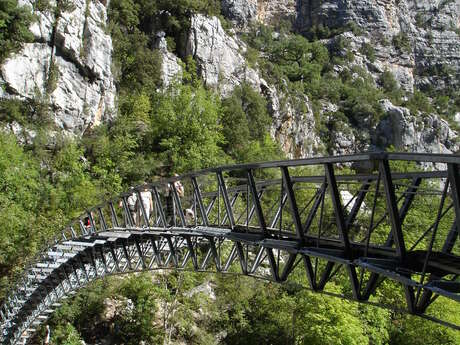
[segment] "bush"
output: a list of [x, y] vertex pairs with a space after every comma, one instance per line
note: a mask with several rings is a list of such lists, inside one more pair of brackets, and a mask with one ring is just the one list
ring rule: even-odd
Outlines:
[[403, 93], [398, 84], [394, 76], [390, 71], [386, 70], [380, 75], [380, 76], [378, 81], [380, 86], [384, 89], [383, 90], [387, 96], [389, 96], [392, 101], [397, 104], [401, 102], [401, 100]]
[[429, 100], [425, 94], [419, 91], [414, 91], [413, 95], [409, 99], [405, 104], [405, 106], [409, 108], [411, 112], [411, 113], [415, 114], [419, 111], [426, 113], [432, 112], [434, 110]]
[[394, 46], [399, 52], [404, 53], [410, 53], [412, 49], [411, 47], [411, 43], [408, 36], [403, 32], [401, 30], [401, 32], [394, 36], [393, 37], [392, 42]]
[[265, 135], [268, 130], [272, 120], [268, 114], [266, 102], [263, 97], [251, 88], [251, 86], [245, 84], [234, 90], [231, 96], [223, 101], [222, 124], [226, 143], [224, 147], [234, 158], [238, 158], [236, 154], [246, 147], [252, 141], [259, 141], [263, 140]]
[[60, 73], [59, 69], [53, 58], [50, 63], [46, 84], [46, 92], [48, 95], [50, 94], [56, 89], [58, 81], [59, 81]]
[[0, 64], [12, 53], [19, 51], [23, 43], [32, 42], [33, 36], [29, 29], [29, 27], [33, 21], [33, 17], [28, 7], [24, 6], [19, 7], [17, 0], [2, 0], [0, 3]]
[[190, 171], [212, 166], [224, 161], [223, 154], [219, 147], [224, 138], [221, 133], [221, 126], [218, 122], [220, 107], [219, 97], [210, 91], [205, 90], [202, 86], [196, 88], [189, 85], [173, 85], [163, 92], [158, 94], [153, 98], [151, 118], [151, 127], [150, 132], [144, 144], [155, 153], [157, 157], [176, 172]]
[[370, 62], [374, 63], [376, 58], [375, 55], [375, 50], [371, 44], [367, 43], [363, 43], [360, 49], [360, 52], [366, 56]]

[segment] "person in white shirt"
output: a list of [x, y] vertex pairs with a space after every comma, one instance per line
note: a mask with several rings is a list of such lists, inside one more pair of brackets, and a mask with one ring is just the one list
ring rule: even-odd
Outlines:
[[[134, 223], [134, 227], [138, 225], [137, 217], [138, 205], [138, 198], [137, 194], [133, 187], [129, 187], [132, 192], [132, 193], [127, 199], [127, 203], [129, 211], [130, 214]], [[120, 208], [124, 207], [123, 206], [123, 202], [124, 201], [120, 200], [119, 205]], [[125, 216], [124, 214], [124, 218], [127, 218], [126, 214]], [[126, 225], [127, 223], [127, 219], [125, 219]]]
[[143, 190], [143, 191], [140, 192], [141, 203], [142, 202], [145, 212], [147, 220], [151, 219], [150, 218], [150, 215], [153, 210], [153, 204], [152, 195], [150, 191], [146, 185]]
[[[181, 182], [182, 181], [175, 181], [174, 184], [174, 186], [176, 190], [179, 197], [183, 197], [185, 193], [184, 187], [183, 186]], [[174, 174], [175, 178], [176, 177], [180, 176], [178, 174]]]
[[49, 325], [46, 325], [46, 334], [44, 342], [45, 345], [49, 345], [50, 343], [50, 329]]

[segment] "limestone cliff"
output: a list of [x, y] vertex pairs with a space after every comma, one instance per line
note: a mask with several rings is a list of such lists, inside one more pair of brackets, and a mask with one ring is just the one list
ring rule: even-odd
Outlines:
[[[354, 58], [345, 69], [360, 65], [377, 80], [385, 70], [391, 71], [402, 88], [407, 91], [452, 87], [458, 89], [460, 70], [460, 4], [458, 0], [415, 1], [411, 0], [246, 0], [221, 0], [222, 15], [231, 23], [231, 27], [222, 25], [221, 18], [195, 14], [190, 15], [190, 28], [184, 44], [185, 51], [176, 52], [178, 56], [168, 51], [164, 32], [157, 32], [153, 49], [158, 49], [162, 60], [161, 70], [163, 85], [167, 86], [182, 74], [183, 65], [179, 57], [190, 55], [195, 59], [199, 74], [206, 86], [214, 89], [224, 98], [237, 86], [246, 83], [264, 96], [273, 120], [271, 135], [279, 141], [289, 158], [305, 157], [324, 153], [324, 140], [317, 131], [318, 119], [323, 119], [337, 111], [337, 106], [326, 99], [313, 100], [301, 93], [288, 93], [282, 85], [272, 85], [261, 77], [258, 64], [249, 64], [246, 59], [248, 48], [240, 36], [254, 24], [259, 23], [281, 27], [291, 23], [293, 30], [306, 36], [320, 35], [327, 47], [331, 47], [343, 38], [348, 42], [347, 48]], [[58, 128], [79, 135], [88, 129], [115, 116], [116, 89], [112, 69], [112, 42], [105, 29], [107, 21], [107, 3], [101, 0], [49, 0], [47, 8], [37, 6], [36, 0], [20, 0], [20, 4], [30, 7], [38, 19], [30, 28], [34, 35], [34, 42], [25, 44], [21, 51], [9, 57], [1, 67], [0, 84], [0, 98], [17, 98], [26, 100], [38, 97], [49, 105], [50, 112]], [[384, 115], [377, 124], [370, 126], [345, 124], [329, 136], [332, 153], [343, 154], [365, 150], [382, 149], [391, 145], [401, 150], [439, 152], [454, 152], [458, 151], [457, 134], [446, 121], [435, 114], [412, 114], [405, 107], [396, 107], [387, 100], [380, 100]]]
[[20, 5], [28, 6], [38, 18], [30, 28], [35, 37], [34, 42], [25, 44], [21, 51], [9, 57], [1, 67], [1, 85], [0, 98], [17, 98], [25, 100], [37, 98], [49, 105], [49, 111], [57, 127], [74, 134], [81, 134], [88, 128], [96, 125], [114, 116], [116, 91], [111, 68], [112, 43], [110, 36], [105, 33], [107, 17], [106, 5], [98, 0], [88, 0], [50, 1], [45, 8], [38, 9], [35, 0], [21, 0]]
[[[455, 0], [352, 0], [347, 1], [329, 0], [299, 0], [297, 3], [298, 13], [296, 21], [296, 29], [306, 35], [316, 29], [327, 29], [331, 36], [346, 35], [354, 45], [354, 51], [360, 58], [359, 63], [367, 68], [371, 73], [380, 73], [387, 69], [393, 72], [402, 87], [408, 90], [412, 90], [416, 87], [443, 87], [445, 83], [458, 85], [460, 72], [460, 2]], [[375, 52], [371, 58], [360, 50], [363, 44], [369, 44]], [[442, 66], [450, 75], [440, 75], [433, 70]]]

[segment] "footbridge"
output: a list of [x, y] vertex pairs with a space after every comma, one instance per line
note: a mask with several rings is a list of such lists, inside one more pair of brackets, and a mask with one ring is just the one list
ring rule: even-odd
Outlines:
[[[61, 302], [95, 279], [115, 274], [162, 269], [180, 269], [240, 274], [268, 279], [276, 282], [295, 281], [314, 291], [328, 293], [328, 285], [335, 283], [342, 287], [342, 297], [360, 302], [387, 305], [458, 328], [448, 320], [440, 320], [439, 314], [430, 314], [433, 305], [460, 301], [460, 248], [457, 240], [460, 227], [460, 156], [449, 155], [379, 153], [295, 160], [230, 166], [209, 169], [139, 186], [105, 203], [89, 209], [70, 224], [45, 248], [26, 267], [0, 308], [0, 338], [3, 344], [25, 344], [41, 324], [45, 322]], [[138, 201], [136, 212], [130, 209], [133, 192], [138, 200], [151, 198], [151, 204]], [[392, 287], [391, 296], [386, 298], [378, 291], [388, 287], [384, 280]]]

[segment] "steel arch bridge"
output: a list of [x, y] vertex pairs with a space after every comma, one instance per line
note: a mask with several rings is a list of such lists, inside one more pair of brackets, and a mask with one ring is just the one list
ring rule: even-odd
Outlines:
[[[0, 309], [0, 338], [3, 344], [25, 343], [58, 306], [61, 300], [73, 294], [93, 280], [112, 274], [167, 268], [203, 271], [231, 272], [283, 282], [290, 278], [292, 272], [302, 270], [309, 289], [327, 292], [328, 283], [340, 279], [349, 281], [343, 289], [343, 297], [362, 302], [381, 303], [375, 296], [385, 279], [393, 282], [395, 299], [406, 312], [426, 317], [458, 329], [457, 325], [430, 316], [430, 305], [448, 300], [460, 301], [460, 249], [457, 239], [460, 226], [460, 156], [424, 154], [370, 153], [350, 156], [306, 159], [231, 166], [209, 169], [139, 186], [108, 202], [88, 210], [63, 230], [61, 234], [29, 264]], [[139, 199], [146, 191], [152, 194], [152, 214], [140, 201], [136, 216], [129, 209], [129, 198], [134, 192]], [[185, 196], [181, 192], [178, 180], [185, 188]]]

